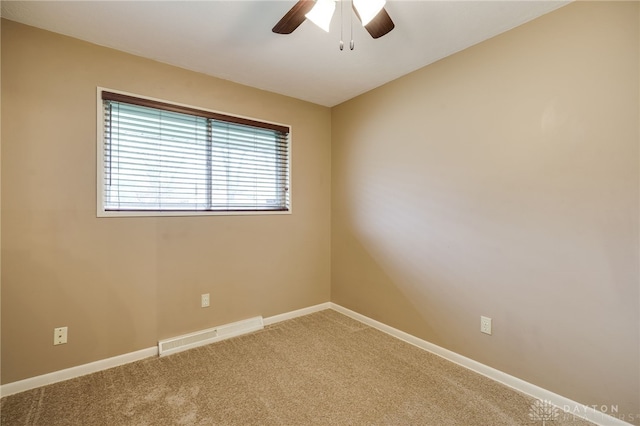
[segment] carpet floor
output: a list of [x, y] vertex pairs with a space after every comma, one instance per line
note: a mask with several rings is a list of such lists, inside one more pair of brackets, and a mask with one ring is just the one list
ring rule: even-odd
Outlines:
[[[535, 400], [491, 380], [383, 333], [332, 310], [320, 312], [275, 324], [257, 332], [161, 358], [151, 358], [2, 398], [0, 405], [0, 425], [106, 425], [438, 425], [543, 425], [542, 417], [531, 410]], [[546, 426], [583, 426], [592, 424], [562, 412], [547, 412]]]

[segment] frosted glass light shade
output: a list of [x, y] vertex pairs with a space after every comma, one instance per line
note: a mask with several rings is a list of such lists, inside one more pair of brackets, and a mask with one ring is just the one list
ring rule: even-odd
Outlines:
[[335, 0], [316, 0], [316, 2], [312, 9], [305, 15], [307, 19], [311, 20], [315, 24], [322, 29], [327, 32], [329, 32], [331, 20], [336, 7]]
[[366, 26], [382, 9], [386, 3], [386, 0], [353, 0], [353, 4], [357, 11], [360, 17], [363, 26]]

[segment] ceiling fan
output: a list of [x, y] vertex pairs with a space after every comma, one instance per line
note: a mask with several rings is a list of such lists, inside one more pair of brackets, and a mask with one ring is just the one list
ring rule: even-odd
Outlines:
[[[336, 7], [336, 2], [341, 0], [299, 0], [281, 19], [273, 28], [272, 31], [279, 34], [290, 34], [307, 19], [309, 19], [321, 28], [328, 32], [330, 22]], [[385, 0], [352, 0], [352, 7], [356, 15], [360, 20], [367, 31], [374, 39], [381, 37], [393, 30], [395, 26], [389, 15], [384, 8]]]

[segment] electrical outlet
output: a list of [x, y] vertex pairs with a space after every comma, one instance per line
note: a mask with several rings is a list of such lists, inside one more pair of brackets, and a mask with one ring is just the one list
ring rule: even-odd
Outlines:
[[210, 294], [208, 293], [206, 294], [202, 294], [201, 297], [201, 306], [202, 308], [209, 307], [210, 305]]
[[66, 344], [67, 342], [67, 337], [68, 327], [60, 327], [58, 328], [54, 328], [54, 345]]
[[480, 331], [483, 333], [490, 335], [492, 334], [492, 319], [488, 317], [481, 316], [481, 324]]

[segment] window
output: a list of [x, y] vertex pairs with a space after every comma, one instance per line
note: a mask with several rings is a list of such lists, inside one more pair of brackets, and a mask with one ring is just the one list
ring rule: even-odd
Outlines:
[[99, 141], [99, 215], [209, 214], [216, 212], [287, 212], [290, 208], [289, 181], [289, 127], [268, 123], [106, 91], [99, 90], [102, 106], [103, 129]]

